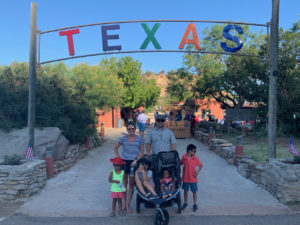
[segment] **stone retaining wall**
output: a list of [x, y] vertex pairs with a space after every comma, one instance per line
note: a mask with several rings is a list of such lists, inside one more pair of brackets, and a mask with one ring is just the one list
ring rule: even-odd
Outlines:
[[300, 201], [300, 164], [292, 164], [292, 160], [282, 159], [273, 159], [265, 163], [258, 163], [254, 161], [251, 157], [243, 155], [244, 156], [237, 156], [235, 152], [235, 146], [231, 143], [226, 140], [222, 139], [213, 139], [209, 140], [208, 133], [201, 131], [196, 131], [195, 134], [196, 139], [203, 143], [208, 145], [209, 150], [213, 151], [221, 157], [225, 159], [228, 163], [237, 167], [237, 171], [243, 176], [251, 180], [257, 184], [265, 189], [278, 199], [281, 203]]
[[[27, 162], [21, 165], [0, 165], [0, 201], [16, 201], [20, 200], [40, 191], [45, 185], [47, 180], [46, 161], [44, 160], [32, 160], [34, 161]], [[87, 148], [85, 146], [75, 145], [71, 145], [66, 152], [63, 160], [54, 161], [54, 174], [64, 171], [68, 169], [74, 165], [78, 160], [86, 156], [88, 152]]]
[[64, 171], [68, 169], [74, 165], [77, 161], [85, 157], [87, 153], [87, 148], [83, 146], [77, 145], [72, 145], [68, 147], [68, 151], [66, 153], [63, 160], [55, 161], [54, 162], [54, 174], [56, 174], [62, 171]]
[[27, 197], [41, 190], [46, 183], [47, 178], [46, 169], [46, 164], [44, 160], [33, 160], [33, 161], [25, 163], [21, 165], [16, 165], [12, 166], [8, 165], [0, 165], [0, 201], [12, 201], [21, 198]]

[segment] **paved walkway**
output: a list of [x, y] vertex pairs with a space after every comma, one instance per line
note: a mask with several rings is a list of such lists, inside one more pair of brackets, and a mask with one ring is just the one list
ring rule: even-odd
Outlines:
[[[101, 147], [91, 150], [87, 156], [66, 172], [61, 173], [47, 182], [47, 184], [41, 192], [31, 197], [18, 211], [18, 212], [32, 216], [48, 216], [52, 217], [63, 216], [108, 216], [111, 210], [110, 185], [108, 182], [108, 176], [112, 167], [109, 159], [114, 157], [113, 146], [119, 137], [126, 131], [123, 127], [118, 129], [106, 129], [106, 137], [108, 141], [104, 143]], [[202, 170], [199, 175], [199, 182], [198, 202], [199, 212], [193, 213], [191, 207], [182, 212], [182, 216], [193, 215], [249, 215], [284, 214], [291, 213], [289, 208], [280, 203], [269, 193], [249, 180], [239, 175], [235, 167], [230, 165], [224, 160], [209, 150], [206, 146], [194, 139], [177, 139], [177, 146], [180, 156], [185, 153], [186, 146], [191, 143], [197, 145], [197, 155], [204, 165]], [[154, 209], [141, 207], [141, 213], [137, 216], [153, 215]], [[172, 216], [177, 215], [176, 210], [177, 205], [175, 204], [167, 209]], [[132, 207], [135, 208], [135, 193], [132, 202]], [[189, 202], [192, 203], [192, 196], [189, 194]], [[133, 216], [138, 215], [134, 213]]]

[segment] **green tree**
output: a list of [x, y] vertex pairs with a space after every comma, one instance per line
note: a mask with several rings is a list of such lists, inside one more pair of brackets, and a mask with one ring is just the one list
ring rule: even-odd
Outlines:
[[156, 83], [155, 79], [146, 79], [143, 77], [142, 76], [141, 83], [141, 88], [143, 93], [142, 97], [141, 102], [140, 104], [147, 108], [153, 107], [157, 102], [160, 94], [160, 89], [156, 84]]
[[193, 96], [192, 87], [193, 81], [195, 77], [192, 73], [187, 70], [183, 68], [181, 68], [176, 71], [172, 70], [167, 74], [168, 81], [169, 80], [166, 92], [171, 95], [171, 99], [175, 101], [185, 101]]
[[85, 101], [93, 108], [97, 108], [114, 107], [118, 106], [122, 103], [123, 91], [123, 85], [122, 80], [118, 78], [117, 73], [117, 63], [113, 57], [110, 61], [104, 60], [98, 64], [100, 66], [89, 66], [85, 63], [74, 66], [69, 72], [68, 76], [71, 80], [73, 84], [74, 96], [80, 101]]
[[72, 143], [83, 143], [86, 136], [94, 134], [95, 130], [93, 125], [95, 121], [95, 110], [91, 107], [88, 104], [84, 99], [80, 101], [73, 95], [72, 84], [66, 75], [68, 70], [64, 63], [59, 63], [52, 65], [47, 65], [39, 68], [38, 75], [36, 105], [36, 125], [41, 127], [52, 126], [59, 127], [68, 140]]
[[279, 76], [278, 77], [278, 119], [279, 131], [285, 134], [291, 134], [300, 133], [300, 88], [299, 90], [300, 82], [300, 68], [299, 63], [300, 41], [300, 36], [299, 29], [300, 19], [294, 25], [291, 31], [286, 31], [280, 30], [279, 44], [278, 61]]
[[16, 127], [18, 128], [23, 127], [27, 125], [28, 86], [28, 67], [27, 63], [22, 63], [14, 62], [9, 66], [1, 66], [0, 69], [0, 123], [0, 128], [8, 130], [12, 127]]
[[[229, 107], [240, 108], [246, 100], [251, 100], [256, 99], [257, 93], [263, 92], [265, 83], [260, 79], [266, 75], [266, 69], [265, 65], [261, 59], [223, 55], [212, 55], [206, 54], [202, 55], [198, 54], [188, 54], [184, 56], [185, 61], [184, 62], [188, 69], [191, 69], [197, 72], [198, 77], [193, 88], [196, 98], [214, 98], [224, 106]], [[202, 43], [202, 49], [205, 51], [217, 51], [223, 51], [220, 46], [220, 41], [225, 41], [229, 47], [233, 47], [235, 43], [223, 39], [222, 32], [225, 25], [215, 25], [210, 28], [207, 28], [203, 31], [204, 39]], [[249, 26], [242, 26], [244, 33], [243, 35], [236, 34], [242, 41], [246, 41], [246, 43], [240, 51], [240, 53], [255, 54], [259, 54], [260, 47], [265, 43], [265, 37], [261, 34], [257, 35], [257, 34], [249, 30]]]
[[118, 77], [122, 79], [124, 86], [124, 92], [123, 96], [122, 105], [124, 108], [133, 109], [137, 108], [142, 105], [147, 107], [154, 106], [156, 103], [159, 95], [160, 89], [156, 86], [155, 82], [147, 79], [142, 79], [141, 72], [141, 65], [138, 61], [134, 61], [131, 57], [121, 58], [118, 62], [119, 66]]

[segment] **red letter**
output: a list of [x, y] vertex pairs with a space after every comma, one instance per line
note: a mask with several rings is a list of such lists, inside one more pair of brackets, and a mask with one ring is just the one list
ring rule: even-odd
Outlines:
[[[194, 44], [195, 48], [198, 50], [200, 50], [201, 49], [199, 40], [196, 30], [195, 25], [194, 23], [190, 23], [187, 28], [182, 39], [180, 44], [178, 48], [181, 49], [183, 49], [185, 44], [187, 43], [190, 44]], [[193, 39], [188, 39], [188, 34], [189, 36], [190, 31], [192, 31]]]
[[71, 35], [76, 34], [80, 33], [79, 32], [79, 29], [73, 29], [75, 30], [71, 30], [63, 31], [59, 32], [59, 35], [62, 36], [67, 35], [68, 44], [69, 54], [70, 56], [74, 56], [75, 54], [74, 49], [73, 36]]

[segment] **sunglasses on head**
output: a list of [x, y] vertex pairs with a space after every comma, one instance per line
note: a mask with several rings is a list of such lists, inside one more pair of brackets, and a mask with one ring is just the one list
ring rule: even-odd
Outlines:
[[164, 120], [160, 119], [158, 119], [157, 122], [164, 122]]

